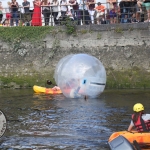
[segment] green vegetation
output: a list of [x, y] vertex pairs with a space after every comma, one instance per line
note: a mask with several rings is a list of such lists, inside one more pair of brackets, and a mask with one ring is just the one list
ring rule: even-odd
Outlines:
[[124, 89], [124, 88], [128, 89], [133, 88], [144, 88], [142, 89], [150, 88], [150, 73], [146, 72], [142, 70], [138, 70], [137, 68], [133, 68], [132, 70], [127, 70], [122, 72], [120, 71], [115, 71], [111, 69], [107, 69], [107, 85], [106, 87], [111, 89], [112, 88]]
[[71, 19], [69, 17], [65, 19], [67, 20], [64, 22], [64, 24], [66, 27], [66, 33], [69, 34], [75, 34], [76, 32], [76, 28], [77, 22], [73, 21], [71, 21]]
[[101, 39], [101, 34], [99, 33], [97, 33], [97, 39], [101, 40], [99, 39]]
[[41, 86], [45, 86], [47, 80], [53, 81], [52, 82], [54, 85], [55, 83], [53, 76], [53, 72], [52, 74], [46, 73], [42, 74], [38, 73], [30, 73], [33, 75], [12, 75], [7, 77], [1, 76], [0, 77], [0, 88], [17, 88], [15, 87], [20, 88], [29, 88], [36, 84]]
[[[106, 70], [107, 74], [107, 79], [106, 88], [109, 89], [132, 89], [130, 88], [137, 89], [146, 89], [150, 88], [150, 73], [141, 71], [143, 70], [138, 70], [137, 68], [133, 68], [133, 70], [127, 70], [123, 72], [117, 71], [115, 71], [110, 68]], [[16, 75], [5, 77], [1, 76], [0, 79], [0, 88], [4, 88], [2, 87], [9, 88], [15, 88], [17, 84], [19, 87], [20, 88], [27, 88], [31, 87], [36, 84], [41, 86], [45, 86], [47, 80], [51, 80], [54, 85], [55, 83], [53, 76], [54, 72], [53, 71], [50, 73], [43, 73], [45, 74], [37, 73], [33, 73], [26, 75]], [[16, 85], [13, 84], [15, 83]], [[51, 86], [53, 86], [52, 84]]]
[[0, 38], [1, 40], [9, 42], [20, 41], [24, 40], [25, 41], [35, 41], [40, 40], [53, 30], [54, 30], [54, 27], [50, 26], [39, 27], [25, 26], [26, 27], [22, 26], [24, 27], [10, 27], [12, 28], [8, 27], [9, 28], [5, 27], [1, 27], [0, 30]]
[[115, 30], [116, 33], [123, 33], [123, 29], [120, 27], [116, 27]]

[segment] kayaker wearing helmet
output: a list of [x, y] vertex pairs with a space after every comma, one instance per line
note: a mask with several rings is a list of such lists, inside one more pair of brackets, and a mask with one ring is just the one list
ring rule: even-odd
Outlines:
[[130, 124], [128, 128], [128, 131], [131, 131], [134, 126], [138, 132], [150, 132], [150, 114], [144, 114], [144, 106], [140, 103], [138, 103], [134, 105], [133, 108], [134, 114], [132, 114], [132, 119]]

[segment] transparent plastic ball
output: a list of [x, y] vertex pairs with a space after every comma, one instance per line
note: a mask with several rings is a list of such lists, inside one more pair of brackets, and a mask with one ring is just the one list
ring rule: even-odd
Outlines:
[[56, 83], [60, 88], [65, 96], [69, 98], [81, 98], [85, 96], [92, 97], [90, 98], [95, 98], [97, 97], [104, 91], [106, 83], [106, 73], [105, 69], [103, 65], [96, 57], [86, 54], [70, 54], [72, 55], [68, 55], [61, 59], [58, 63], [55, 70], [54, 76]]

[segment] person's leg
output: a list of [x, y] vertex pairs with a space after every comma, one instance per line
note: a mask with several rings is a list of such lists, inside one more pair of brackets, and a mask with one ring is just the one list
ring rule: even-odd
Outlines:
[[3, 14], [0, 14], [0, 25], [2, 22]]
[[90, 21], [90, 16], [88, 10], [84, 10], [84, 19], [85, 17], [84, 21], [85, 19], [85, 24], [88, 25]]
[[121, 15], [121, 23], [124, 23], [125, 14], [123, 12]]
[[15, 12], [14, 15], [15, 20], [16, 24], [17, 27], [18, 25], [18, 12]]
[[93, 10], [91, 10], [90, 13], [91, 21], [93, 25], [94, 23], [94, 15], [95, 11]]
[[50, 16], [50, 12], [48, 11], [47, 10], [46, 19], [47, 17], [46, 21], [47, 27], [49, 24]]
[[28, 24], [31, 20], [31, 14], [29, 13], [26, 14], [27, 18], [27, 19]]
[[15, 20], [14, 16], [14, 12], [12, 12], [11, 15], [10, 25], [13, 26], [14, 26], [14, 18]]
[[79, 12], [80, 18], [79, 16], [80, 19], [80, 23], [82, 19], [82, 23], [81, 23], [83, 26], [83, 10], [80, 9]]
[[62, 25], [65, 21], [65, 20], [66, 16], [65, 18], [66, 12], [64, 11], [61, 12], [62, 18]]
[[53, 12], [52, 14], [53, 16], [55, 25], [57, 25], [58, 24], [58, 20], [56, 19], [58, 14], [58, 12]]
[[100, 19], [99, 16], [100, 18], [100, 13], [98, 11], [96, 15], [97, 24], [99, 25], [100, 23]]
[[47, 11], [43, 10], [44, 22], [46, 27], [46, 18], [47, 20], [46, 12]]
[[77, 20], [77, 24], [80, 25], [80, 14], [79, 10], [74, 10], [75, 15], [74, 19]]

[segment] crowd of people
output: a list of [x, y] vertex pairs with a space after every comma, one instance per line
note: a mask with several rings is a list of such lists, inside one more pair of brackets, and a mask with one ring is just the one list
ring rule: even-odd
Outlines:
[[31, 8], [30, 3], [28, 0], [23, 0], [22, 4], [20, 6], [17, 0], [11, 0], [11, 2], [8, 2], [8, 7], [6, 8], [3, 7], [2, 2], [0, 2], [0, 25], [7, 26], [40, 26], [57, 25], [61, 25], [63, 21], [64, 22], [66, 18], [70, 18], [73, 21], [77, 21], [75, 22], [79, 25], [86, 24], [84, 25], [93, 24], [105, 24], [126, 23], [150, 22], [150, 0], [122, 0], [118, 3], [114, 0], [113, 1], [107, 0], [106, 4], [102, 4], [101, 2], [96, 2], [96, 0], [34, 0], [33, 3], [33, 8]]

